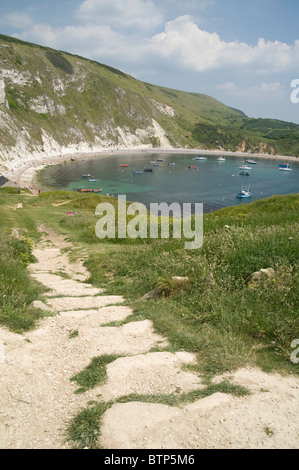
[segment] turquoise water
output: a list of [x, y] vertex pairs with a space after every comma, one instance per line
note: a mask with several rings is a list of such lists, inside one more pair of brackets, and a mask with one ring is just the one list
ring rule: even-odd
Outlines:
[[[278, 164], [283, 163], [273, 159], [255, 159], [257, 165], [251, 165], [250, 176], [241, 176], [239, 167], [244, 163], [243, 158], [233, 156], [227, 157], [225, 161], [218, 161], [216, 156], [206, 156], [208, 160], [194, 160], [195, 155], [185, 154], [160, 154], [156, 153], [122, 154], [116, 152], [109, 156], [102, 156], [88, 160], [78, 160], [47, 168], [42, 174], [40, 179], [42, 186], [50, 186], [57, 189], [72, 190], [82, 187], [94, 189], [102, 188], [101, 194], [111, 194], [115, 196], [125, 194], [128, 201], [137, 201], [145, 204], [165, 202], [169, 204], [173, 202], [204, 203], [204, 213], [223, 207], [249, 203], [256, 200], [279, 194], [299, 193], [299, 162], [289, 162], [293, 171], [279, 171]], [[235, 196], [243, 187], [249, 187], [253, 195], [248, 199], [239, 199]], [[145, 167], [154, 169], [152, 173], [133, 174], [133, 169], [143, 170]], [[89, 174], [93, 177], [98, 179], [98, 182], [90, 182], [82, 175]], [[159, 167], [154, 167], [152, 162], [162, 158], [164, 162], [157, 162]], [[170, 162], [175, 162], [175, 166], [169, 166]], [[126, 168], [121, 167], [121, 164], [128, 164]], [[189, 166], [196, 166], [196, 169], [189, 169]]]

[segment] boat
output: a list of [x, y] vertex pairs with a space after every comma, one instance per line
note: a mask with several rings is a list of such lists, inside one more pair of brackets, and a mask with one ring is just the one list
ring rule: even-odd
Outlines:
[[251, 191], [249, 189], [245, 189], [243, 188], [237, 195], [238, 198], [247, 198], [251, 197]]
[[167, 165], [171, 166], [175, 166], [175, 164], [176, 163], [172, 162]]
[[157, 162], [163, 162], [165, 160], [161, 159], [157, 159]]
[[197, 166], [189, 166], [189, 169], [197, 169]]
[[84, 178], [89, 178], [92, 176], [90, 174], [86, 174], [86, 175], [81, 176]]
[[150, 164], [156, 164], [156, 161], [151, 161]]
[[199, 156], [195, 156], [195, 160], [207, 160], [207, 157]]
[[121, 167], [128, 167], [128, 164], [121, 164]]
[[97, 182], [98, 180], [99, 179], [93, 178], [89, 178], [89, 182]]
[[285, 164], [279, 164], [279, 170], [284, 171], [292, 171], [292, 170], [289, 165], [288, 163], [283, 163]]
[[257, 164], [257, 162], [253, 160], [249, 159], [250, 160], [245, 160], [245, 163], [252, 164]]
[[144, 172], [153, 172], [153, 169], [151, 168], [144, 168]]
[[142, 170], [133, 169], [133, 173], [136, 174], [142, 174], [143, 173]]
[[220, 157], [217, 158], [218, 161], [225, 161], [226, 159], [225, 158], [220, 156]]
[[247, 165], [242, 165], [238, 168], [244, 170], [252, 170], [250, 169], [252, 168]]
[[244, 170], [238, 173], [242, 176], [250, 176], [250, 172], [248, 171], [244, 171]]
[[89, 188], [81, 188], [77, 190], [79, 191], [77, 192], [85, 192], [83, 193], [88, 192], [92, 192], [93, 190]]
[[158, 167], [158, 163], [153, 163], [153, 167]]
[[98, 193], [102, 192], [102, 189], [95, 189], [91, 191], [94, 193]]

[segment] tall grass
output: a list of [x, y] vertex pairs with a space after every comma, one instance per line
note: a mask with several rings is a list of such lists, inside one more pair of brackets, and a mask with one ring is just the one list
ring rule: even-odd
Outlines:
[[41, 296], [42, 290], [40, 286], [31, 279], [26, 269], [27, 265], [34, 260], [32, 253], [30, 242], [24, 238], [17, 238], [0, 229], [0, 324], [3, 325], [16, 332], [20, 332], [33, 328], [37, 319], [41, 317], [41, 312], [37, 309], [30, 307], [30, 304]]

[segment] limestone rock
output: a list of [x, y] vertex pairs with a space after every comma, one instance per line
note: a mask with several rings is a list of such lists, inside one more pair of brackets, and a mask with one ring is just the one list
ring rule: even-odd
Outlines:
[[54, 309], [51, 307], [47, 305], [41, 301], [35, 300], [30, 305], [31, 308], [36, 308], [41, 310], [46, 311], [53, 313], [54, 313]]
[[253, 288], [257, 286], [261, 281], [273, 279], [275, 276], [275, 270], [272, 268], [268, 268], [264, 269], [260, 269], [259, 271], [255, 272], [250, 276], [248, 286], [249, 288]]

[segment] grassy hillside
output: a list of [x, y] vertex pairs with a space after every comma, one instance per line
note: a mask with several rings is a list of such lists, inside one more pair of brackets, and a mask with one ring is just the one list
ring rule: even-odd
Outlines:
[[[198, 358], [196, 369], [205, 374], [219, 373], [249, 364], [257, 364], [268, 370], [292, 371], [298, 374], [298, 366], [291, 363], [291, 342], [299, 336], [299, 307], [298, 300], [299, 276], [298, 195], [278, 196], [242, 206], [222, 209], [204, 216], [204, 242], [202, 248], [195, 250], [184, 250], [184, 240], [176, 239], [98, 240], [94, 229], [98, 218], [94, 214], [96, 205], [102, 201], [114, 203], [112, 198], [94, 195], [83, 195], [66, 192], [48, 192], [36, 197], [26, 195], [6, 194], [0, 191], [1, 214], [0, 229], [6, 231], [12, 226], [33, 240], [39, 240], [38, 225], [43, 224], [51, 226], [77, 244], [79, 257], [83, 248], [88, 255], [87, 266], [91, 273], [91, 282], [96, 286], [104, 286], [108, 293], [124, 295], [128, 303], [134, 307], [134, 319], [148, 318], [152, 320], [157, 331], [168, 338], [171, 350], [183, 350], [195, 352]], [[26, 282], [12, 274], [1, 290], [1, 323], [10, 326], [12, 317], [14, 330], [22, 329], [21, 310], [12, 301], [16, 290], [25, 307], [33, 300]], [[17, 264], [16, 251], [26, 263], [30, 253], [25, 242], [7, 241], [7, 235], [1, 235], [2, 251], [5, 261], [1, 265], [1, 280], [7, 277], [6, 271], [11, 264], [11, 273]], [[251, 279], [251, 274], [262, 269], [274, 269], [274, 276], [263, 276], [256, 282]], [[149, 300], [141, 300], [144, 293], [159, 287], [160, 297]], [[188, 281], [180, 287], [173, 281], [172, 276], [188, 276]], [[80, 215], [73, 217], [66, 216], [69, 210], [78, 211]], [[23, 208], [11, 210], [17, 202], [23, 202]], [[12, 275], [16, 284], [9, 282]], [[16, 317], [21, 321], [18, 328]]]
[[[241, 111], [229, 107], [206, 95], [169, 89], [142, 82], [114, 68], [78, 56], [28, 43], [9, 37], [0, 35], [0, 80], [3, 80], [5, 93], [0, 104], [3, 120], [0, 132], [0, 149], [5, 150], [11, 149], [21, 142], [22, 146], [13, 152], [28, 154], [34, 150], [47, 152], [50, 139], [52, 150], [59, 152], [61, 147], [71, 145], [75, 147], [81, 143], [104, 146], [125, 144], [130, 142], [155, 146], [163, 144], [153, 125], [153, 120], [160, 125], [165, 137], [173, 147], [184, 147], [222, 148], [226, 150], [248, 150], [254, 152], [263, 152], [299, 155], [299, 125], [268, 119], [250, 119]], [[45, 134], [48, 138], [45, 146]]]

